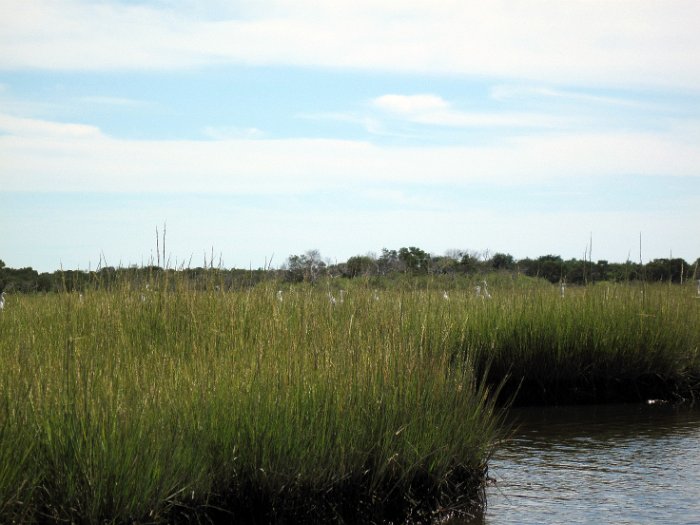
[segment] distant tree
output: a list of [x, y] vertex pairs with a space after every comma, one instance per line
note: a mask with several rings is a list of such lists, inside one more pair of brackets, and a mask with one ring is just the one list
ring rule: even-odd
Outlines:
[[41, 273], [38, 278], [37, 291], [42, 292], [47, 292], [56, 291], [57, 289], [54, 283], [54, 278], [53, 274], [49, 273]]
[[295, 282], [299, 282], [303, 281], [314, 282], [318, 277], [324, 273], [327, 265], [322, 259], [319, 250], [309, 250], [302, 255], [290, 255], [287, 261], [287, 280]]
[[622, 282], [639, 279], [641, 275], [639, 264], [628, 260], [622, 263], [615, 263], [604, 260], [600, 260], [596, 264], [594, 271], [594, 280], [603, 280], [617, 282]]
[[378, 271], [382, 276], [394, 271], [404, 271], [403, 263], [399, 260], [398, 252], [395, 250], [390, 250], [383, 248], [380, 256], [377, 261]]
[[411, 246], [407, 248], [405, 247], [401, 248], [398, 253], [398, 258], [405, 266], [406, 270], [412, 273], [428, 273], [431, 258], [429, 254], [419, 248]]
[[300, 255], [290, 255], [287, 260], [285, 267], [285, 280], [293, 282], [302, 282], [304, 279], [304, 268], [302, 260]]
[[351, 278], [363, 275], [371, 275], [375, 273], [378, 265], [376, 260], [372, 257], [368, 255], [362, 256], [361, 255], [351, 257], [346, 261], [344, 274]]
[[606, 260], [598, 260], [592, 269], [591, 274], [591, 279], [594, 281], [602, 281], [609, 280], [610, 267], [610, 263]]
[[544, 255], [546, 256], [541, 256], [536, 260], [537, 264], [537, 271], [536, 276], [542, 277], [553, 283], [558, 282], [563, 279], [566, 275], [563, 259], [559, 256], [553, 255]]
[[516, 261], [515, 266], [517, 272], [530, 276], [536, 273], [531, 269], [537, 266], [536, 261], [530, 258], [524, 258]]
[[459, 270], [459, 259], [448, 255], [443, 256], [437, 256], [431, 257], [430, 268], [432, 273], [441, 274], [453, 274]]
[[461, 258], [459, 262], [459, 267], [462, 272], [467, 273], [474, 273], [478, 272], [481, 266], [481, 261], [476, 253], [471, 252], [469, 253], [463, 253]]
[[646, 276], [648, 281], [658, 281], [681, 282], [685, 272], [690, 269], [688, 263], [679, 258], [669, 259], [661, 258], [663, 259], [655, 259], [648, 263], [645, 267]]
[[7, 291], [28, 293], [37, 291], [38, 286], [38, 272], [29, 267], [25, 268], [17, 269], [2, 267], [0, 270], [0, 291], [6, 290]]
[[509, 254], [497, 253], [490, 258], [490, 263], [491, 267], [497, 270], [508, 270], [514, 268], [515, 262], [513, 256]]
[[559, 277], [556, 279], [557, 271], [553, 266], [549, 270], [545, 270], [545, 274], [543, 276], [552, 282], [557, 282], [564, 279], [569, 283], [574, 284], [585, 284], [589, 280], [587, 276], [588, 272], [586, 268], [591, 265], [586, 260], [571, 259], [563, 262], [559, 267], [558, 273]]

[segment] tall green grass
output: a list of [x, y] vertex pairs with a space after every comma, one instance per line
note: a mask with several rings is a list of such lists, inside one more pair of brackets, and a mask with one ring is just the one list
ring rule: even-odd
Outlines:
[[489, 456], [503, 434], [495, 392], [507, 380], [500, 402], [518, 392], [518, 402], [601, 401], [665, 396], [692, 397], [700, 390], [700, 301], [691, 287], [660, 285], [600, 285], [568, 289], [562, 298], [557, 286], [504, 275], [488, 278], [491, 300], [475, 295], [476, 280], [427, 279], [386, 288], [370, 280], [338, 281], [291, 286], [269, 282], [244, 290], [222, 292], [215, 282], [195, 290], [187, 280], [165, 273], [137, 285], [126, 281], [110, 291], [10, 297], [0, 319], [0, 522], [151, 523], [182, 521], [335, 522], [429, 520], [453, 511], [469, 511], [480, 505]]
[[562, 298], [557, 287], [509, 291], [507, 286], [494, 292], [494, 299], [472, 313], [453, 343], [456, 355], [463, 356], [477, 364], [477, 373], [487, 369], [492, 384], [509, 375], [509, 382], [503, 390], [504, 395], [517, 393], [517, 402], [521, 404], [582, 402], [637, 401], [652, 398], [693, 399], [700, 389], [700, 302], [691, 288], [668, 284], [636, 285], [602, 283], [586, 287], [569, 287]]
[[137, 289], [126, 281], [117, 291], [12, 297], [0, 319], [0, 519], [21, 522], [170, 522], [179, 520], [334, 521], [428, 519], [437, 511], [468, 509], [479, 504], [488, 458], [499, 435], [499, 416], [485, 387], [479, 384], [470, 363], [456, 363], [446, 345], [462, 321], [460, 317], [430, 292], [383, 292], [378, 301], [368, 287], [351, 290], [343, 303], [329, 301], [330, 288], [300, 286], [285, 290], [281, 302], [272, 283], [240, 292], [190, 290], [187, 281], [166, 276]]

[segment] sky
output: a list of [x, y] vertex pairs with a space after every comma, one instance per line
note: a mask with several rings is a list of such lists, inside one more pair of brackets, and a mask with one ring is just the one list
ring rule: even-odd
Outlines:
[[332, 264], [356, 256], [413, 245], [438, 256], [455, 249], [475, 254], [509, 253], [517, 259], [549, 254], [618, 262], [674, 257], [695, 261], [700, 251], [700, 2], [668, 0], [377, 0], [170, 1], [0, 0], [0, 258], [10, 267], [44, 271], [152, 264], [157, 258], [156, 232], [166, 231], [167, 265], [196, 267], [212, 261], [226, 268], [280, 267], [290, 255], [316, 249]]

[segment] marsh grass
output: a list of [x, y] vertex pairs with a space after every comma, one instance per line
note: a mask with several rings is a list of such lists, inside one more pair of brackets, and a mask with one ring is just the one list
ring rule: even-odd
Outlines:
[[665, 284], [637, 285], [603, 283], [584, 287], [568, 287], [564, 298], [553, 287], [507, 292], [481, 309], [474, 309], [453, 345], [456, 354], [476, 364], [477, 374], [487, 371], [492, 384], [509, 375], [508, 382], [502, 390], [503, 395], [516, 395], [518, 404], [638, 401], [654, 398], [694, 399], [700, 385], [700, 304], [694, 301], [689, 287]]
[[0, 319], [0, 511], [3, 521], [96, 523], [100, 522], [255, 521], [431, 520], [439, 512], [472, 510], [483, 502], [480, 494], [491, 450], [499, 435], [499, 414], [485, 386], [479, 384], [469, 363], [456, 364], [445, 347], [460, 318], [425, 291], [397, 292], [377, 301], [370, 289], [353, 289], [341, 304], [331, 304], [323, 287], [295, 286], [279, 302], [273, 282], [238, 292], [218, 292], [215, 282], [205, 290], [191, 290], [188, 282], [165, 274], [136, 289], [127, 281], [112, 290], [16, 297]]
[[[0, 318], [0, 519], [10, 522], [141, 523], [184, 522], [292, 522], [429, 521], [453, 512], [470, 512], [484, 504], [482, 490], [490, 454], [504, 434], [497, 394], [506, 379], [500, 402], [518, 392], [519, 401], [554, 402], [693, 395], [699, 387], [699, 301], [693, 299], [694, 288], [674, 286], [597, 285], [584, 288], [569, 287], [563, 299], [557, 286], [501, 275], [489, 279], [490, 300], [475, 295], [473, 282], [444, 279], [381, 288], [371, 280], [337, 281], [291, 286], [270, 282], [227, 293], [215, 280], [195, 290], [191, 282], [164, 271], [137, 285], [128, 281], [111, 285], [111, 290], [14, 297]], [[339, 298], [340, 282], [345, 292], [343, 302], [331, 303], [328, 292]]]

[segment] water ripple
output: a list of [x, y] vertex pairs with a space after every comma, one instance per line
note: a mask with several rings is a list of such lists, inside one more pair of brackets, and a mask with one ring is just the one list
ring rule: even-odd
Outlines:
[[617, 406], [533, 409], [513, 409], [516, 430], [512, 438], [492, 459], [489, 473], [497, 482], [487, 490], [488, 506], [485, 515], [475, 522], [492, 525], [556, 523], [683, 524], [700, 523], [700, 410], [666, 406], [615, 405]]

